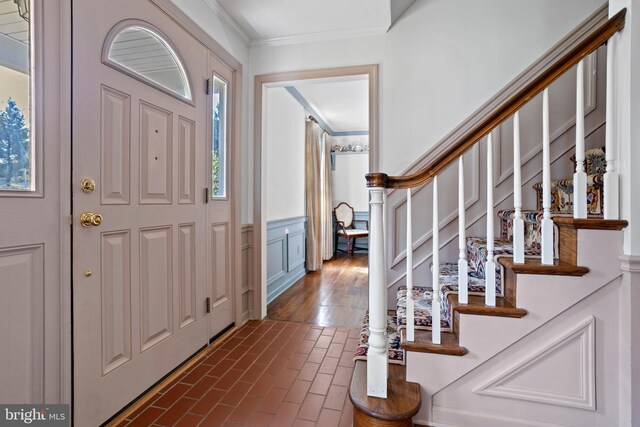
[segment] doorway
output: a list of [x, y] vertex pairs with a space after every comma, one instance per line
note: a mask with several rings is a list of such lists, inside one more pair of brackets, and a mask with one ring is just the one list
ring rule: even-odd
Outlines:
[[74, 414], [76, 425], [100, 425], [191, 356], [237, 319], [239, 266], [239, 83], [239, 63], [223, 61], [205, 41], [196, 36], [154, 2], [96, 1], [73, 2], [73, 68], [73, 158], [72, 191], [74, 219], [73, 226]]
[[[356, 164], [362, 163], [362, 171], [351, 177], [354, 190], [349, 190], [350, 185], [341, 185], [325, 205], [329, 213], [329, 225], [325, 227], [332, 241], [329, 248], [323, 248], [325, 260], [333, 257], [333, 241], [335, 235], [330, 216], [334, 207], [342, 201], [358, 206], [359, 214], [366, 217], [368, 213], [368, 198], [363, 174], [377, 169], [377, 65], [356, 67], [256, 76], [255, 87], [255, 137], [254, 177], [256, 198], [254, 202], [254, 237], [256, 282], [260, 285], [260, 292], [256, 292], [254, 306], [260, 308], [261, 317], [267, 316], [267, 305], [305, 275], [305, 249], [310, 247], [309, 240], [305, 241], [309, 209], [309, 188], [305, 189], [305, 156], [305, 132], [308, 141], [310, 127], [315, 127], [320, 135], [320, 146], [326, 147], [326, 161], [322, 161], [330, 171], [331, 181], [348, 179], [349, 169], [357, 170]], [[364, 124], [352, 129], [340, 128], [348, 114], [337, 111], [336, 104], [348, 109], [353, 100], [346, 95], [350, 87], [359, 89], [367, 100], [364, 114]], [[285, 113], [296, 117], [280, 121], [288, 126], [282, 131], [271, 115], [275, 105], [280, 105]], [[298, 144], [285, 145], [292, 133], [297, 136]], [[331, 105], [323, 112], [317, 105]], [[346, 246], [346, 240], [340, 239], [340, 249]]]

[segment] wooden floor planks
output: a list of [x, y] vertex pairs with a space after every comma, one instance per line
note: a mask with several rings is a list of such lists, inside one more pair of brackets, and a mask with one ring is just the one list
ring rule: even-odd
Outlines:
[[368, 258], [366, 254], [357, 254], [352, 256], [340, 255], [335, 259], [324, 263], [322, 271], [308, 273], [269, 305], [267, 318], [277, 320], [317, 324], [315, 325], [360, 328], [368, 306], [368, 270], [367, 266]]

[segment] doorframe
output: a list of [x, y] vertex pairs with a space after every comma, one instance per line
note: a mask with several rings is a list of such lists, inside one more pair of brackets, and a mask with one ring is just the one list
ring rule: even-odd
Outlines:
[[266, 252], [263, 247], [263, 242], [266, 242], [266, 219], [263, 215], [266, 198], [264, 198], [266, 179], [266, 170], [264, 162], [266, 158], [263, 154], [264, 138], [265, 133], [263, 118], [266, 112], [265, 98], [264, 94], [269, 84], [291, 81], [355, 76], [364, 75], [368, 76], [369, 94], [369, 172], [377, 172], [379, 165], [379, 156], [378, 149], [379, 135], [378, 131], [379, 97], [378, 64], [368, 64], [364, 65], [287, 72], [259, 75], [254, 77], [254, 126], [253, 187], [254, 196], [253, 203], [253, 254], [254, 288], [252, 317], [261, 319], [267, 316], [266, 291]]

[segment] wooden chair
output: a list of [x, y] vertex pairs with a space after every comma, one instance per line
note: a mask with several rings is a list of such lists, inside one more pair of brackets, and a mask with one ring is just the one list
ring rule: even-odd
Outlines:
[[[355, 246], [357, 238], [364, 238], [369, 236], [369, 227], [368, 220], [358, 220], [354, 219], [354, 208], [345, 202], [342, 202], [334, 208], [333, 213], [336, 224], [336, 231], [334, 241], [334, 257], [336, 256], [338, 249], [338, 241], [339, 237], [345, 238], [347, 242], [347, 254], [351, 255], [355, 249], [366, 249], [364, 248], [359, 248]], [[366, 224], [366, 229], [358, 229], [353, 225], [357, 222], [362, 222]]]

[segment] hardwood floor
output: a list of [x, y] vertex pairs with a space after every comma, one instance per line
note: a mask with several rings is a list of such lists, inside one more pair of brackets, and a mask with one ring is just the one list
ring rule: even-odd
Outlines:
[[358, 254], [349, 256], [340, 253], [336, 259], [325, 262], [321, 272], [310, 272], [297, 282], [270, 304], [267, 309], [267, 318], [277, 320], [316, 324], [317, 325], [356, 328], [360, 329], [368, 304], [368, 283], [367, 254]]

